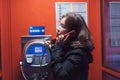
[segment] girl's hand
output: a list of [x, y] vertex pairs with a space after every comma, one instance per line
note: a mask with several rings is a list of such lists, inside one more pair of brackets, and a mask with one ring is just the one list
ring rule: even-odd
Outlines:
[[45, 41], [45, 45], [49, 47], [50, 49], [51, 47], [51, 41]]
[[56, 44], [63, 45], [66, 43], [67, 43], [67, 42], [69, 38], [68, 39], [69, 35], [63, 36], [65, 35], [59, 35], [56, 39]]

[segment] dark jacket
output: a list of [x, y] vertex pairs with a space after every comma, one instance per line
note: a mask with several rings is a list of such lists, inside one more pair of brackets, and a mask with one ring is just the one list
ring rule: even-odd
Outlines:
[[52, 67], [54, 78], [56, 80], [88, 80], [88, 73], [89, 65], [88, 67], [89, 61], [87, 55], [87, 51], [86, 53], [85, 49], [81, 48], [69, 47], [62, 47], [58, 45], [54, 45], [51, 47], [52, 55]]

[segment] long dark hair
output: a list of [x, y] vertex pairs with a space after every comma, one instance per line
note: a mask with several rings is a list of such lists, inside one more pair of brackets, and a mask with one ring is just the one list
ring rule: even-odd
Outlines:
[[66, 27], [69, 31], [74, 30], [75, 30], [77, 34], [76, 35], [75, 37], [77, 38], [73, 38], [79, 40], [80, 44], [80, 47], [84, 47], [89, 48], [87, 49], [91, 52], [94, 48], [94, 45], [91, 34], [87, 26], [85, 21], [81, 15], [76, 13], [70, 12], [66, 14], [61, 17], [61, 19], [65, 17], [66, 17], [65, 25], [63, 26], [67, 26]]

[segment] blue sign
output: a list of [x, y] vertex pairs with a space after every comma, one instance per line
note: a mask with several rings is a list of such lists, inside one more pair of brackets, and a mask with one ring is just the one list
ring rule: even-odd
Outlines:
[[29, 34], [32, 35], [45, 35], [45, 27], [43, 26], [32, 26], [30, 27], [29, 28]]

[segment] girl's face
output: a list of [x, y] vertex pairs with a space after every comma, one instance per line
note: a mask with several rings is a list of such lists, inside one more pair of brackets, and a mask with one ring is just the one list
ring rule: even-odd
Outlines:
[[60, 25], [57, 30], [57, 35], [59, 35], [67, 33], [68, 31], [65, 25], [66, 18], [65, 17], [60, 20]]

